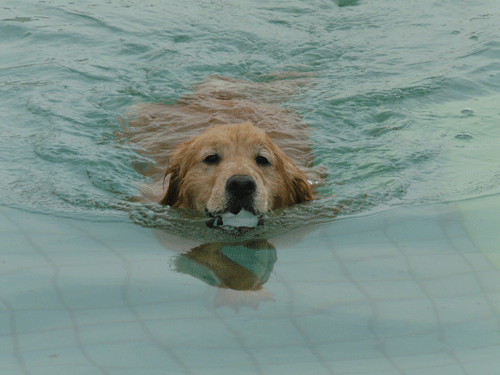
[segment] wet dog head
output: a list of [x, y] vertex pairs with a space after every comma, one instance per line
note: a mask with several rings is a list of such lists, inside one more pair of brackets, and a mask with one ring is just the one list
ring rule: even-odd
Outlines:
[[228, 213], [237, 214], [243, 209], [255, 215], [260, 215], [270, 210], [303, 202], [312, 199], [312, 192], [304, 174], [295, 165], [273, 142], [265, 132], [249, 123], [234, 125], [223, 125], [211, 127], [201, 134], [180, 145], [171, 156], [166, 174], [170, 177], [167, 191], [160, 203], [176, 208], [190, 208], [205, 212], [212, 217]]

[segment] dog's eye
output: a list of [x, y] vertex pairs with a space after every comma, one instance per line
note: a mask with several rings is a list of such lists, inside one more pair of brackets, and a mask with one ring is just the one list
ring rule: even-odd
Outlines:
[[209, 164], [215, 164], [219, 163], [220, 159], [219, 155], [215, 154], [210, 154], [212, 155], [208, 155], [204, 160], [204, 163]]
[[270, 163], [268, 159], [265, 157], [260, 155], [256, 157], [256, 163], [261, 166], [266, 166], [270, 165]]

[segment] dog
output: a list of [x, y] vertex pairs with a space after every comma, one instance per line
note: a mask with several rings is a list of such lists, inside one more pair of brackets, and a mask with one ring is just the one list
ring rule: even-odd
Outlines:
[[136, 107], [128, 119], [129, 127], [123, 129], [121, 136], [147, 154], [155, 163], [137, 168], [142, 174], [153, 178], [153, 186], [164, 185], [160, 194], [146, 192], [146, 196], [159, 203], [174, 208], [194, 209], [214, 219], [212, 224], [226, 214], [238, 215], [242, 211], [257, 217], [273, 210], [308, 201], [313, 198], [312, 188], [302, 168], [313, 165], [307, 138], [307, 126], [293, 113], [273, 103], [265, 103], [270, 96], [285, 91], [292, 92], [294, 87], [304, 84], [300, 79], [265, 83], [255, 83], [220, 77], [211, 77], [194, 89], [193, 93], [170, 105], [158, 104], [147, 104]]
[[274, 143], [264, 131], [249, 122], [241, 124], [214, 126], [197, 136], [178, 146], [171, 157], [166, 173], [170, 177], [167, 191], [160, 203], [176, 208], [194, 209], [204, 212], [210, 217], [220, 216], [228, 212], [237, 215], [243, 209], [257, 216], [272, 210], [312, 200], [312, 191], [305, 175]]

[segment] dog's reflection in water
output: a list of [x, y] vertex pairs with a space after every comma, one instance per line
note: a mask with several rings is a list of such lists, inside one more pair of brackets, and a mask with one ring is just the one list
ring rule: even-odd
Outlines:
[[225, 305], [231, 307], [237, 311], [243, 306], [247, 306], [257, 310], [260, 302], [273, 301], [273, 297], [263, 286], [268, 280], [277, 259], [276, 250], [267, 240], [253, 240], [239, 243], [207, 243], [196, 247], [176, 257], [174, 264], [177, 271], [194, 276], [208, 284], [218, 288], [214, 301], [215, 308]]

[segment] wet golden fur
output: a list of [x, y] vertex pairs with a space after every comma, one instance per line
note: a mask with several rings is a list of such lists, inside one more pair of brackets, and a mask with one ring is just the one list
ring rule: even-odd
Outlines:
[[[166, 174], [170, 176], [168, 189], [161, 202], [175, 208], [190, 208], [216, 215], [227, 211], [228, 197], [225, 186], [229, 178], [236, 175], [250, 176], [256, 182], [256, 192], [253, 201], [254, 213], [261, 214], [271, 210], [310, 200], [313, 195], [304, 173], [279, 149], [265, 132], [249, 123], [230, 125], [222, 125], [211, 127], [203, 133], [180, 145], [172, 154]], [[216, 164], [208, 164], [204, 161], [207, 156], [217, 154], [221, 160]], [[260, 156], [266, 157], [270, 164], [259, 165], [255, 159]]]
[[[129, 127], [125, 126], [118, 137], [147, 155], [155, 163], [137, 163], [136, 167], [144, 175], [152, 178], [150, 193], [145, 193], [148, 198], [175, 208], [188, 208], [206, 212], [209, 216], [224, 213], [228, 208], [227, 180], [234, 176], [246, 176], [255, 182], [255, 190], [244, 208], [256, 214], [310, 200], [312, 196], [311, 188], [302, 170], [312, 164], [307, 127], [298, 116], [274, 103], [284, 99], [308, 83], [306, 79], [279, 79], [261, 83], [237, 80], [224, 77], [211, 77], [194, 88], [192, 94], [185, 96], [174, 104], [144, 104], [136, 106], [127, 119]], [[204, 161], [207, 156], [217, 154], [220, 159], [218, 163], [208, 163]], [[269, 160], [268, 166], [256, 161], [259, 155]], [[238, 208], [229, 211], [238, 212]]]

